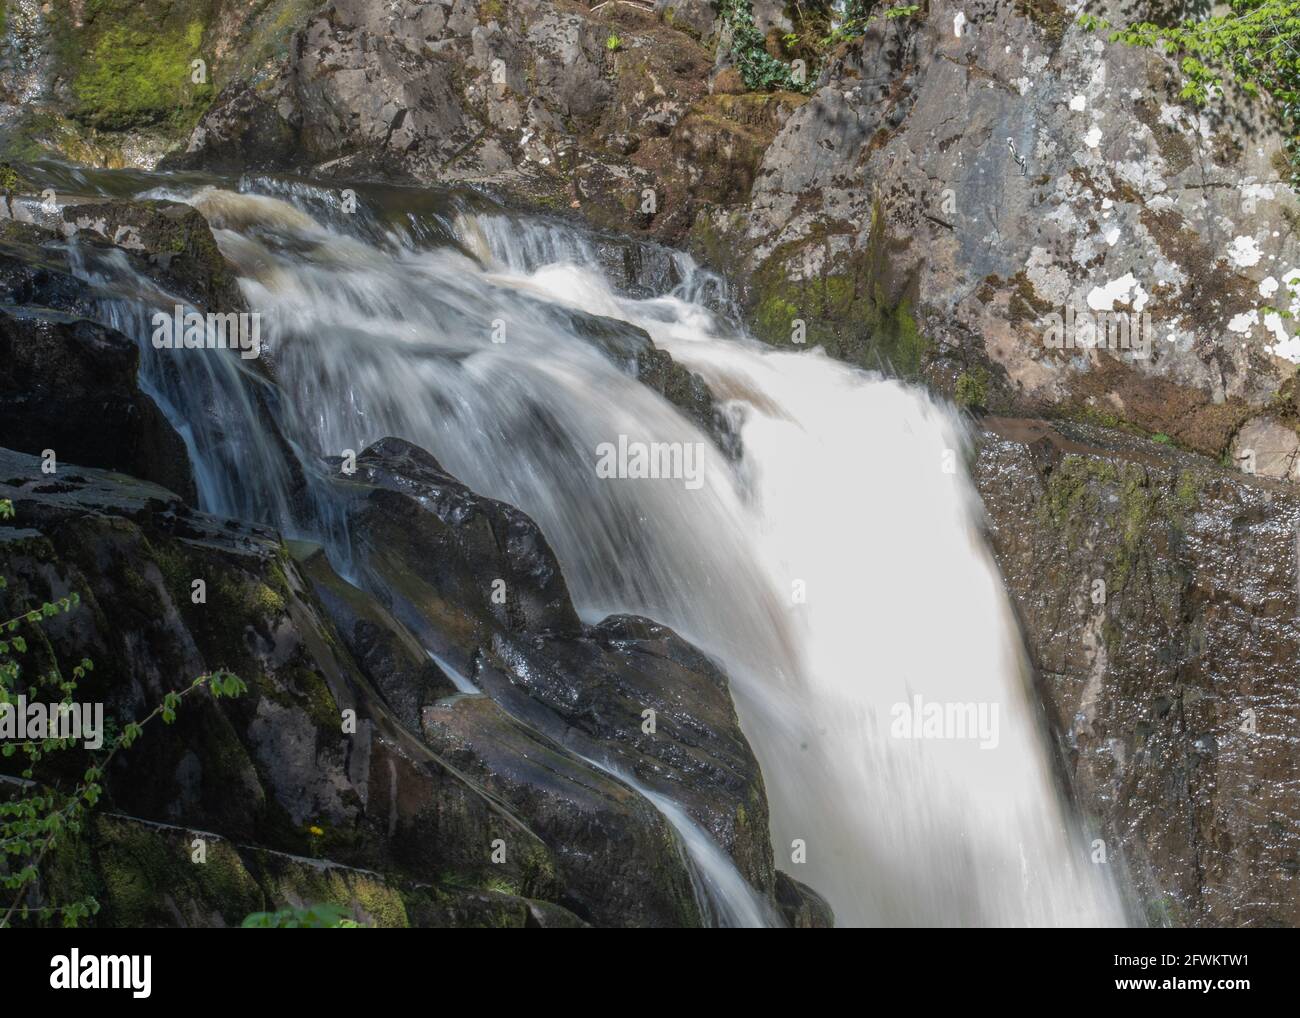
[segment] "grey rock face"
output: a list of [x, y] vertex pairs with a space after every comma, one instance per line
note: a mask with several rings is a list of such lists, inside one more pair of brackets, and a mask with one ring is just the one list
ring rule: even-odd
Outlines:
[[1098, 428], [1067, 435], [1046, 426], [1015, 422], [982, 434], [974, 476], [988, 511], [990, 540], [1023, 627], [1042, 698], [1080, 807], [1101, 831], [1111, 860], [1133, 882], [1145, 920], [1158, 924], [1222, 926], [1294, 926], [1300, 919], [1296, 864], [1300, 847], [1300, 709], [1293, 682], [1300, 644], [1296, 539], [1300, 502], [1291, 486], [1239, 475], [1154, 443], [1116, 439]]
[[[1288, 225], [1297, 208], [1285, 160], [1264, 108], [1238, 99], [1200, 112], [1177, 100], [1177, 70], [1169, 60], [1085, 32], [1060, 5], [969, 4], [943, 0], [920, 25], [907, 19], [872, 29], [860, 44], [831, 61], [812, 101], [794, 115], [769, 147], [744, 214], [717, 209], [696, 226], [701, 251], [733, 251], [731, 271], [754, 285], [750, 303], [758, 305], [774, 278], [789, 288], [828, 278], [883, 292], [888, 302], [907, 301], [932, 342], [931, 359], [991, 365], [1002, 405], [1022, 409], [1050, 406], [1125, 420], [1217, 457], [1227, 450], [1233, 431], [1295, 371], [1294, 329], [1267, 308], [1287, 308], [1300, 254]], [[1149, 328], [1149, 357], [1101, 345], [1054, 349], [1044, 340], [1053, 315], [1067, 311], [1133, 314], [1133, 329]], [[1161, 383], [1188, 410], [1181, 425], [1161, 419], [1142, 387]], [[1103, 3], [1095, 12], [1121, 25], [1135, 14]], [[806, 297], [802, 312], [822, 314], [814, 299]]]
[[[579, 5], [556, 6], [535, 0], [505, 0], [494, 6], [459, 0], [378, 5], [358, 0], [335, 0], [307, 22], [287, 59], [267, 80], [231, 84], [195, 129], [184, 151], [167, 158], [165, 165], [232, 169], [241, 166], [293, 168], [324, 177], [374, 173], [426, 182], [465, 181], [496, 188], [516, 199], [583, 211], [596, 224], [628, 229], [684, 230], [693, 215], [672, 178], [676, 172], [666, 139], [694, 101], [705, 94], [712, 55], [699, 42], [701, 27], [712, 23], [705, 3], [681, 5], [682, 29], [674, 28], [678, 7], [665, 8], [661, 22], [651, 8], [615, 7], [596, 12]], [[656, 192], [652, 212], [641, 211], [647, 189]]]

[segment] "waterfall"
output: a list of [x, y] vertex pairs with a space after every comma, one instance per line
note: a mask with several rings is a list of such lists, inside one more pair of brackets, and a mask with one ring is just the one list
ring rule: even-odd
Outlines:
[[[591, 239], [567, 226], [518, 217], [465, 198], [432, 203], [414, 215], [346, 215], [326, 190], [246, 179], [243, 192], [165, 184], [147, 194], [190, 202], [203, 212], [257, 311], [275, 384], [239, 358], [145, 350], [141, 377], [182, 428], [196, 460], [203, 507], [323, 540], [343, 573], [350, 569], [349, 541], [322, 481], [320, 461], [393, 434], [426, 448], [472, 489], [519, 506], [536, 520], [558, 555], [579, 611], [590, 622], [617, 611], [646, 615], [672, 627], [723, 664], [767, 787], [777, 865], [828, 897], [840, 925], [1108, 925], [1123, 921], [1117, 892], [1070, 819], [1052, 779], [1047, 744], [1026, 680], [1028, 670], [1005, 592], [981, 534], [981, 508], [965, 467], [970, 441], [960, 417], [915, 388], [835, 362], [819, 351], [779, 352], [748, 340], [728, 312], [722, 282], [671, 251], [647, 254], [651, 284], [614, 285]], [[740, 440], [739, 457], [725, 454], [700, 425], [632, 376], [617, 355], [636, 329], [706, 380]], [[761, 920], [722, 852], [672, 803], [641, 788], [674, 824], [721, 909], [742, 925]], [[700, 481], [597, 476], [597, 450], [623, 441], [697, 450]], [[926, 706], [991, 723], [975, 736], [908, 720]], [[169, 298], [138, 292], [136, 302], [113, 302], [115, 325], [145, 337], [144, 310]], [[291, 477], [301, 475], [308, 498], [291, 498]], [[273, 414], [285, 442], [268, 433], [266, 415]], [[98, 264], [84, 271], [112, 278], [112, 265]]]

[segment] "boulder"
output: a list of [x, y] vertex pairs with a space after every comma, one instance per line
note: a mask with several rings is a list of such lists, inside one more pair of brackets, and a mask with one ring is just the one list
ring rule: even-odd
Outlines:
[[137, 380], [140, 349], [132, 338], [88, 320], [34, 308], [0, 309], [0, 361], [7, 369], [0, 377], [0, 416], [4, 421], [4, 441], [13, 449], [40, 456], [52, 450], [56, 469], [50, 480], [76, 465], [99, 467], [151, 480], [174, 491], [193, 504], [197, 498], [187, 450], [180, 436]]
[[[437, 756], [399, 721], [350, 656], [292, 560], [272, 532], [196, 513], [163, 488], [94, 470], [64, 471], [56, 486], [47, 482], [34, 458], [0, 449], [0, 497], [14, 501], [17, 518], [0, 529], [0, 574], [7, 577], [6, 603], [23, 605], [80, 592], [79, 611], [51, 619], [44, 628], [51, 642], [28, 667], [90, 657], [95, 667], [78, 694], [105, 703], [105, 713], [124, 721], [151, 710], [167, 691], [186, 689], [194, 677], [220, 667], [236, 672], [249, 686], [244, 697], [216, 701], [202, 695], [181, 707], [174, 727], [151, 727], [109, 772], [103, 809], [128, 818], [206, 832], [239, 845], [386, 873], [401, 886], [471, 888], [488, 886], [554, 901], [554, 859], [518, 816]], [[181, 902], [193, 898], [191, 867], [163, 867], [151, 871], [149, 914], [155, 916], [168, 895]], [[222, 905], [220, 923], [232, 923], [257, 895], [255, 889]], [[109, 893], [105, 919], [141, 914], [118, 895]], [[505, 862], [492, 863], [492, 842], [507, 837], [512, 849]], [[183, 912], [174, 922], [215, 922], [210, 905], [198, 915]], [[134, 877], [122, 891], [142, 899]], [[204, 582], [202, 600], [192, 596], [196, 579]], [[446, 915], [430, 900], [423, 914]]]
[[71, 232], [88, 231], [125, 250], [137, 253], [152, 267], [155, 278], [190, 303], [206, 310], [224, 314], [248, 310], [232, 267], [223, 257], [202, 214], [191, 205], [161, 200], [137, 200], [105, 202], [68, 206], [63, 209], [63, 217]]
[[[363, 585], [428, 646], [435, 649], [509, 713], [555, 743], [635, 778], [677, 802], [735, 860], [741, 872], [762, 895], [771, 895], [774, 878], [765, 793], [758, 765], [739, 727], [725, 677], [708, 659], [667, 628], [637, 617], [614, 616], [593, 627], [582, 624], [573, 609], [557, 561], [534, 522], [516, 509], [475, 494], [445, 473], [429, 453], [390, 437], [372, 445], [357, 458], [357, 472], [341, 483], [355, 491], [347, 523], [359, 554]], [[655, 713], [654, 731], [643, 730], [648, 710]]]

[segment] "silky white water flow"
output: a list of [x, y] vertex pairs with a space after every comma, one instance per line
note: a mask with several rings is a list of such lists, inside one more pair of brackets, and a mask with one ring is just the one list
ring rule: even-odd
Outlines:
[[[295, 458], [312, 486], [316, 461], [394, 434], [426, 448], [473, 489], [520, 506], [536, 520], [555, 549], [581, 614], [592, 621], [617, 610], [644, 614], [672, 627], [723, 663], [766, 782], [777, 865], [827, 897], [840, 925], [1094, 925], [1123, 921], [1113, 884], [1069, 823], [1054, 784], [1007, 599], [979, 531], [980, 508], [962, 460], [968, 442], [958, 418], [915, 389], [849, 368], [816, 352], [778, 352], [745, 340], [697, 301], [718, 283], [675, 255], [676, 292], [638, 300], [619, 295], [601, 274], [587, 240], [563, 228], [467, 211], [445, 223], [461, 245], [424, 248], [403, 237], [365, 236], [307, 214], [307, 202], [204, 189], [165, 194], [195, 204], [208, 218], [262, 324], [278, 390], [236, 358], [147, 350], [143, 376], [161, 401], [188, 419], [205, 507], [325, 537], [346, 568], [347, 539], [323, 495], [307, 514], [286, 495]], [[607, 353], [629, 339], [619, 322], [636, 326], [710, 384], [739, 433], [743, 454], [733, 463], [692, 420], [624, 371]], [[621, 441], [699, 448], [701, 481], [598, 477], [598, 448]], [[966, 705], [997, 724], [984, 738], [918, 738], [897, 716], [920, 704]], [[659, 802], [722, 898], [737, 894], [725, 854], [692, 840], [671, 803]], [[294, 455], [258, 430], [259, 412], [278, 418]], [[734, 897], [728, 914], [743, 917], [746, 902]], [[120, 323], [138, 336], [148, 330], [139, 320]]]
[[653, 790], [624, 770], [584, 757], [588, 762], [610, 773], [647, 799], [665, 818], [676, 832], [695, 871], [694, 876], [702, 886], [697, 889], [697, 897], [703, 900], [720, 925], [741, 928], [760, 928], [774, 923], [773, 912], [748, 884], [730, 859], [704, 829], [691, 818], [683, 808], [666, 796]]

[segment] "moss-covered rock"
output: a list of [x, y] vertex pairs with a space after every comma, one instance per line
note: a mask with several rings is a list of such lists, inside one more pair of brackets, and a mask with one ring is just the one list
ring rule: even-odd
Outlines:
[[[226, 82], [255, 75], [270, 61], [284, 57], [292, 34], [319, 4], [312, 0], [272, 0], [251, 4], [235, 0], [74, 0], [7, 12], [8, 33], [0, 32], [0, 49], [12, 45], [21, 58], [10, 61], [11, 73], [22, 74], [23, 112], [4, 126], [7, 152], [25, 160], [55, 154], [100, 166], [152, 165], [166, 149], [185, 139]], [[9, 84], [0, 73], [0, 90]]]

